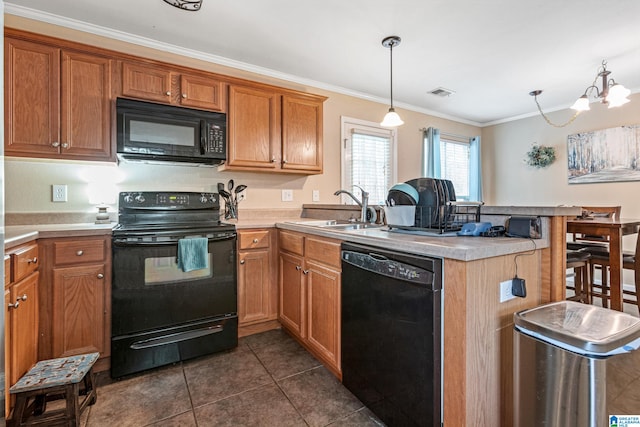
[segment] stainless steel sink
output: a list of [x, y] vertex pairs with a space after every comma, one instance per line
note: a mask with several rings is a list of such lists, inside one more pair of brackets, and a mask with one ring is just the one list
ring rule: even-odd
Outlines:
[[318, 227], [336, 230], [346, 231], [347, 230], [355, 230], [373, 228], [378, 228], [383, 226], [380, 224], [363, 223], [355, 222], [351, 222], [343, 220], [310, 220], [306, 221], [297, 221], [291, 222], [298, 225]]
[[364, 229], [379, 228], [383, 226], [379, 224], [363, 223], [352, 223], [348, 224], [344, 224], [328, 225], [323, 227], [334, 230], [344, 230], [342, 231], [351, 230], [357, 230]]

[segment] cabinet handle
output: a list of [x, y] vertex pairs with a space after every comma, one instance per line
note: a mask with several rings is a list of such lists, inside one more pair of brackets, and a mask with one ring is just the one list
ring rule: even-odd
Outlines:
[[302, 271], [304, 275], [307, 275], [309, 272], [309, 270], [304, 270]]
[[244, 260], [240, 260], [240, 264], [243, 265], [245, 264], [245, 260], [243, 259]]
[[97, 276], [98, 279], [103, 279], [104, 277], [105, 276], [101, 273], [98, 273]]
[[257, 243], [260, 241], [256, 238], [254, 238], [253, 241], [253, 243]]
[[52, 145], [52, 147], [56, 148], [60, 146], [60, 142], [56, 142], [58, 141], [54, 142], [50, 145]]
[[274, 157], [272, 157], [271, 160], [272, 163], [275, 163], [276, 162], [276, 158]]
[[82, 256], [83, 254], [83, 250], [78, 250], [76, 253], [77, 256]]
[[31, 259], [27, 259], [27, 264], [31, 264], [32, 263], [36, 264], [38, 261], [37, 257], [35, 257]]
[[19, 301], [14, 302], [16, 303], [9, 303], [8, 306], [9, 309], [13, 308], [16, 309], [19, 307]]
[[286, 164], [287, 162], [286, 158], [285, 160], [284, 158], [282, 161], [282, 164]]
[[186, 99], [187, 98], [187, 94], [186, 93], [182, 93], [182, 95], [181, 95], [183, 99]]
[[66, 149], [67, 147], [68, 149], [69, 145], [68, 143], [63, 143], [62, 142], [61, 147]]
[[170, 96], [171, 94], [171, 92], [169, 91], [167, 91], [165, 92], [166, 96]]
[[297, 266], [295, 267], [297, 271], [300, 271], [302, 269], [301, 266]]
[[19, 303], [17, 302], [21, 300], [23, 301], [27, 301], [27, 294], [23, 294], [23, 296], [19, 297], [18, 298], [17, 296], [16, 303]]

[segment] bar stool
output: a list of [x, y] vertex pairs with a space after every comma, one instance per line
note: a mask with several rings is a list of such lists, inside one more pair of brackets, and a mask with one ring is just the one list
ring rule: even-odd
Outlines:
[[574, 291], [575, 295], [566, 299], [589, 304], [591, 303], [591, 298], [589, 274], [590, 268], [589, 261], [591, 257], [591, 253], [581, 250], [567, 250], [567, 257], [566, 268], [568, 269], [572, 268], [574, 271], [574, 286], [567, 285], [566, 288]]
[[[32, 368], [14, 385], [10, 389], [10, 393], [16, 396], [15, 406], [7, 425], [11, 426], [56, 425], [79, 426], [81, 413], [87, 406], [95, 403], [97, 398], [93, 367], [99, 356], [99, 352], [80, 355], [40, 361]], [[47, 412], [45, 407], [48, 400], [65, 399], [65, 408]], [[80, 395], [85, 397], [80, 402]]]

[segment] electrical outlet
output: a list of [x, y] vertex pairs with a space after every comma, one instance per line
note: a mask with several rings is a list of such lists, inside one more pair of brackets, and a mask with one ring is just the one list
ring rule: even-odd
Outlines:
[[282, 201], [286, 202], [289, 201], [293, 201], [293, 190], [289, 189], [283, 189], [282, 192]]
[[320, 200], [320, 191], [318, 190], [313, 190], [312, 193], [312, 201], [315, 202], [319, 202]]
[[67, 202], [67, 185], [54, 185], [56, 184], [52, 185], [52, 201], [55, 202]]
[[512, 299], [516, 297], [512, 293], [513, 280], [508, 280], [500, 283], [500, 298], [499, 302], [501, 303]]

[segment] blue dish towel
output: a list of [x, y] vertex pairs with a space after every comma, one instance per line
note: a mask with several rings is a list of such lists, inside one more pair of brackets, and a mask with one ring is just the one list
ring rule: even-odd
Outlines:
[[185, 272], [207, 268], [208, 264], [208, 238], [187, 238], [178, 240], [178, 247], [177, 262], [178, 268]]

